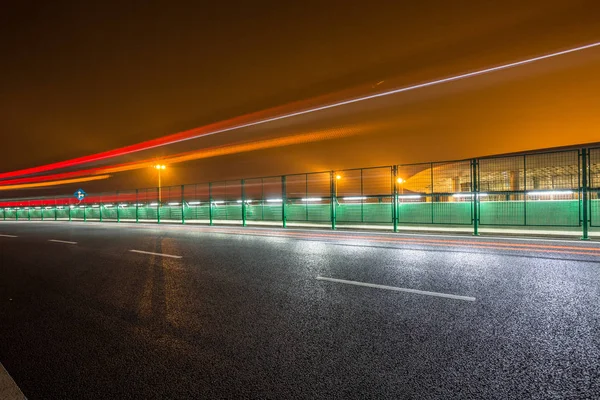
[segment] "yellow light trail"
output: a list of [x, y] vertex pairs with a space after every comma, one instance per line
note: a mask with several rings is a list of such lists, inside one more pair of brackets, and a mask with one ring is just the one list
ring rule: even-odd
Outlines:
[[[257, 141], [226, 145], [192, 151], [161, 158], [161, 164], [173, 164], [200, 159], [287, 146], [325, 140], [330, 140], [362, 134], [382, 128], [383, 124], [366, 124], [326, 129], [318, 131], [289, 136], [261, 140]], [[81, 178], [60, 179], [44, 182], [8, 185], [2, 186], [0, 181], [0, 190], [9, 190], [34, 188], [63, 185], [67, 184], [105, 179], [109, 178], [111, 174], [147, 168], [154, 168], [156, 164], [156, 158], [139, 161], [79, 171]], [[52, 179], [52, 175], [48, 175], [47, 179]]]
[[35, 183], [14, 185], [0, 186], [0, 191], [23, 189], [36, 188], [54, 186], [76, 183], [92, 181], [101, 180], [106, 179], [111, 177], [111, 175], [106, 174], [104, 175], [94, 176], [62, 180]]

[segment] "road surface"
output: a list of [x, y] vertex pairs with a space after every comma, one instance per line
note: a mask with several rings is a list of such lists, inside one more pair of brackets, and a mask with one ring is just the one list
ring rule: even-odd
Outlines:
[[0, 361], [28, 399], [298, 398], [413, 399], [578, 399], [600, 397], [600, 246], [598, 242], [335, 232], [248, 228], [42, 222], [0, 223]]

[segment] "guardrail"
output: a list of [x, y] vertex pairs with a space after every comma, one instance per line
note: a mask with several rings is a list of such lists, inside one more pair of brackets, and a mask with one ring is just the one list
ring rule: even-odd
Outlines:
[[581, 227], [582, 239], [589, 239], [589, 228], [600, 225], [600, 148], [583, 148], [574, 150], [553, 151], [442, 162], [437, 162], [267, 177], [93, 194], [80, 201], [68, 196], [8, 199], [0, 200], [0, 220], [58, 220], [202, 223], [209, 224], [236, 222], [244, 226], [255, 223], [277, 223], [284, 227], [291, 223], [312, 223], [335, 228], [346, 225], [381, 225], [397, 231], [401, 226], [471, 226], [475, 235], [479, 234], [479, 226], [548, 228], [561, 229]]

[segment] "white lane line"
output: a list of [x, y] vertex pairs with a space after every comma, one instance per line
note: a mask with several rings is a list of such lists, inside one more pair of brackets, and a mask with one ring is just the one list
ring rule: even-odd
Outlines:
[[15, 238], [19, 237], [18, 236], [5, 234], [0, 234], [0, 237]]
[[182, 257], [183, 256], [172, 255], [160, 253], [151, 252], [136, 250], [129, 250], [130, 252], [142, 254], [152, 255], [166, 257], [170, 258], [181, 259]]
[[50, 239], [49, 241], [51, 242], [67, 244], [76, 245], [77, 243], [78, 242], [68, 241], [60, 240]]
[[463, 296], [450, 294], [435, 292], [425, 291], [407, 288], [403, 288], [381, 285], [340, 279], [317, 276], [317, 280], [329, 281], [332, 282], [348, 284], [367, 287], [404, 292], [425, 295], [447, 298], [466, 301], [476, 301], [476, 298], [467, 296]]
[[8, 400], [25, 400], [25, 397], [17, 385], [0, 362], [0, 398]]

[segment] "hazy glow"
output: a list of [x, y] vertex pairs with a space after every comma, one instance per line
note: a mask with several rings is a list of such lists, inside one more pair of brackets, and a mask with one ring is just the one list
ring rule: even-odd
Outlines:
[[202, 203], [198, 201], [193, 201], [188, 203], [190, 205], [199, 205]]
[[[401, 195], [397, 197], [401, 199], [419, 199], [423, 196], [419, 195]], [[454, 196], [457, 197], [459, 196]]]
[[280, 203], [284, 200], [280, 199], [267, 199], [266, 201], [269, 203]]
[[318, 198], [314, 197], [316, 198], [304, 198], [300, 200], [303, 202], [318, 202], [322, 201], [322, 198]]
[[168, 203], [169, 206], [177, 206], [181, 203], [175, 202], [171, 202], [173, 203]]
[[[115, 157], [186, 141], [205, 136], [217, 134], [285, 119], [351, 104], [377, 98], [442, 84], [516, 67], [600, 46], [600, 41], [590, 44], [527, 59], [467, 73], [383, 92], [347, 100], [299, 111], [219, 129], [209, 130], [198, 134], [199, 128], [136, 144], [117, 149], [64, 161], [0, 174], [0, 179], [37, 173], [74, 166]], [[218, 122], [212, 126], [219, 126]]]

